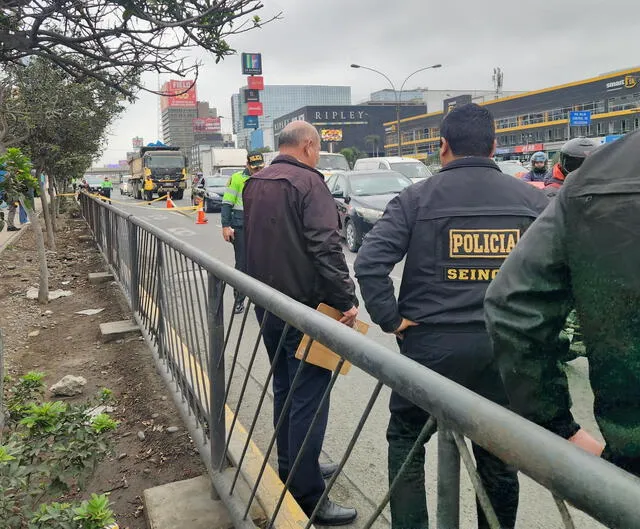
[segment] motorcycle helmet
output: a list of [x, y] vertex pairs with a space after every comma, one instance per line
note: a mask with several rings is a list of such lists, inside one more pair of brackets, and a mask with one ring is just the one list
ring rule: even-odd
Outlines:
[[[538, 173], [546, 173], [547, 168], [546, 166], [548, 159], [547, 154], [541, 151], [538, 151], [531, 156], [530, 161], [533, 172]], [[540, 168], [535, 165], [539, 163], [544, 163]]]
[[579, 168], [589, 154], [595, 150], [600, 145], [595, 141], [588, 138], [581, 137], [570, 140], [564, 144], [561, 149], [559, 162], [561, 170], [565, 176]]

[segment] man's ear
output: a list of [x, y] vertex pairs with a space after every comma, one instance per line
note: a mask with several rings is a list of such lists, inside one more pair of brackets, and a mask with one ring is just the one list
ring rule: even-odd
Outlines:
[[494, 139], [490, 156], [490, 158], [493, 158], [496, 152], [497, 148], [497, 139]]
[[450, 146], [445, 138], [441, 137], [440, 140], [440, 158], [446, 157], [450, 152]]

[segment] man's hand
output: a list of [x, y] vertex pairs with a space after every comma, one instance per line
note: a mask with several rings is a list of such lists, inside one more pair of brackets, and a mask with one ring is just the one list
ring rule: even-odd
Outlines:
[[604, 445], [597, 440], [593, 437], [585, 430], [581, 428], [578, 432], [568, 439], [571, 443], [586, 451], [587, 452], [600, 457], [604, 449]]
[[230, 227], [223, 227], [222, 229], [222, 233], [223, 237], [226, 242], [233, 242], [234, 240], [234, 229]]
[[345, 312], [343, 312], [343, 317], [339, 321], [347, 326], [352, 327], [355, 325], [357, 316], [359, 311], [357, 307], [353, 306], [352, 308]]
[[417, 326], [418, 324], [412, 321], [405, 318], [402, 318], [401, 324], [399, 326], [393, 333], [394, 334], [399, 338], [403, 338], [403, 332], [410, 327]]

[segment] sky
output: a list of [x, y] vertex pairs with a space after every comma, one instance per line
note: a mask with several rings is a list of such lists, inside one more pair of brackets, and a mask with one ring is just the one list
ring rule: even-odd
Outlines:
[[[640, 65], [637, 39], [640, 34], [640, 1], [632, 0], [539, 0], [533, 3], [521, 3], [516, 0], [394, 0], [263, 0], [264, 7], [258, 13], [263, 20], [282, 12], [281, 19], [228, 40], [237, 52], [216, 65], [212, 55], [204, 50], [193, 49], [188, 56], [203, 62], [197, 87], [198, 99], [218, 108], [224, 132], [231, 132], [231, 96], [246, 82], [241, 73], [240, 52], [262, 53], [265, 84], [351, 85], [353, 104], [366, 100], [371, 92], [389, 87], [386, 80], [371, 72], [349, 68], [351, 63], [357, 63], [383, 71], [398, 87], [408, 75], [419, 68], [438, 63], [443, 65], [442, 69], [425, 71], [414, 76], [404, 89], [419, 87], [434, 89], [491, 89], [493, 69], [500, 66], [504, 74], [504, 90], [532, 90], [587, 78], [611, 71]], [[145, 143], [159, 139], [159, 104], [157, 95], [142, 92], [111, 127], [103, 155], [97, 164], [114, 163], [125, 158], [134, 136], [143, 136]], [[142, 78], [148, 88], [157, 89], [159, 76], [151, 74]]]

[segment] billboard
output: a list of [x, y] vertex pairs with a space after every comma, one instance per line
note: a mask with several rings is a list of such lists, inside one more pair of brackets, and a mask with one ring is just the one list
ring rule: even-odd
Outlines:
[[472, 97], [469, 93], [464, 95], [462, 95], [446, 99], [443, 102], [443, 110], [445, 115], [452, 111], [456, 107], [471, 103], [472, 101]]
[[262, 61], [260, 53], [241, 53], [242, 67], [242, 75], [262, 75]]
[[133, 149], [138, 149], [142, 147], [144, 143], [143, 142], [143, 138], [138, 136], [132, 138], [132, 145]]
[[258, 129], [259, 127], [259, 120], [258, 116], [247, 115], [249, 116], [243, 116], [243, 128], [247, 129], [248, 128]]
[[258, 102], [260, 101], [260, 97], [259, 90], [253, 89], [245, 89], [244, 92], [244, 101], [245, 103], [250, 102]]
[[328, 142], [338, 142], [342, 141], [343, 137], [343, 133], [342, 129], [321, 129], [320, 132], [321, 140]]
[[169, 108], [197, 108], [197, 99], [196, 88], [194, 81], [186, 80], [172, 80], [165, 83], [160, 91], [165, 95], [161, 96], [161, 106], [162, 110]]
[[221, 119], [217, 117], [209, 117], [205, 118], [195, 118], [192, 120], [193, 128], [193, 133], [221, 133]]
[[252, 76], [247, 78], [247, 85], [249, 89], [260, 90], [264, 90], [264, 78], [261, 76]]
[[261, 102], [251, 102], [247, 103], [247, 115], [252, 116], [259, 116], [263, 115], [263, 106]]

